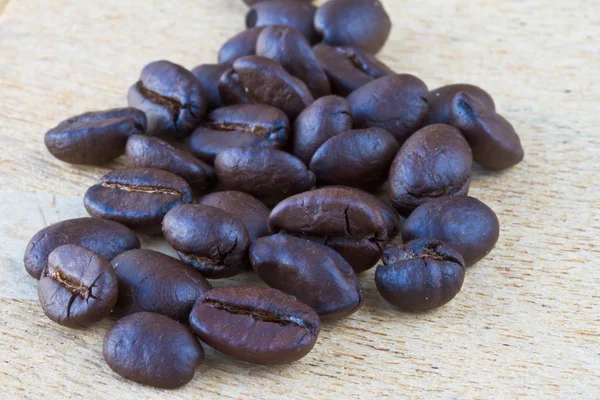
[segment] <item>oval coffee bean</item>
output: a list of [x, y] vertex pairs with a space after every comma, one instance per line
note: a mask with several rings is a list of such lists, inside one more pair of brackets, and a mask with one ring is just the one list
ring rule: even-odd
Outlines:
[[192, 195], [190, 187], [182, 178], [169, 172], [150, 168], [132, 168], [113, 171], [103, 176], [96, 185], [89, 188], [84, 197], [84, 204], [86, 209], [91, 216], [115, 221], [134, 229], [155, 233], [160, 232], [160, 226], [163, 218], [170, 209], [179, 205], [192, 202]]
[[375, 54], [381, 49], [387, 40], [391, 30], [391, 21], [380, 1], [376, 0], [330, 0], [319, 8], [315, 16], [314, 22], [316, 30], [323, 35], [323, 43], [335, 46], [350, 46], [362, 48]]
[[230, 66], [226, 64], [202, 64], [191, 70], [192, 73], [202, 85], [207, 99], [207, 109], [212, 110], [222, 106], [218, 85], [220, 78], [224, 72], [228, 70]]
[[471, 180], [472, 155], [469, 145], [458, 129], [451, 126], [442, 124], [434, 124], [421, 129], [411, 136], [404, 144], [398, 153], [390, 170], [389, 183], [390, 197], [395, 208], [403, 215], [408, 216], [416, 207], [437, 197], [459, 195], [464, 195], [468, 193]]
[[204, 351], [199, 342], [185, 326], [176, 322], [165, 316], [158, 314], [146, 312], [141, 312], [126, 317], [117, 322], [106, 334], [103, 345], [103, 357], [111, 369], [121, 376], [138, 383], [164, 389], [174, 389], [182, 386], [191, 381], [194, 376], [195, 370], [204, 360]]
[[140, 241], [134, 232], [128, 228], [116, 222], [92, 218], [79, 218], [59, 222], [46, 227], [35, 234], [27, 245], [24, 257], [24, 266], [28, 273], [35, 279], [39, 279], [47, 264], [49, 254], [57, 247], [68, 244], [74, 244], [88, 249], [109, 260], [126, 251], [140, 247]]
[[50, 253], [47, 266], [39, 280], [38, 287], [39, 301], [46, 316], [58, 324], [73, 328], [87, 327], [109, 315], [117, 300], [118, 292], [117, 277], [109, 262], [103, 257], [90, 250], [76, 245], [68, 244], [57, 248]]
[[485, 167], [495, 170], [500, 170], [512, 167], [522, 161], [524, 157], [524, 151], [519, 138], [512, 125], [504, 118], [490, 109], [482, 102], [466, 93], [460, 92], [452, 99], [450, 124], [460, 129], [470, 145], [473, 153], [474, 160]]
[[135, 134], [144, 134], [146, 130], [146, 116], [142, 111], [132, 108], [123, 108], [104, 111], [87, 113], [65, 120], [45, 134], [45, 144], [50, 153], [61, 161], [75, 164], [96, 165], [104, 164], [123, 154], [128, 137]]
[[259, 27], [251, 28], [237, 34], [228, 40], [221, 48], [218, 55], [219, 64], [231, 64], [239, 58], [256, 54], [256, 45], [258, 37], [264, 28], [263, 26]]
[[253, 147], [237, 147], [220, 151], [215, 160], [215, 170], [220, 183], [226, 188], [232, 190], [237, 190], [248, 193], [256, 197], [268, 205], [273, 205], [290, 196], [309, 190], [314, 186], [315, 178], [312, 172], [308, 171], [306, 165], [299, 159], [285, 152], [273, 149]]
[[205, 94], [202, 85], [191, 72], [179, 65], [166, 61], [158, 61], [149, 64], [142, 70], [140, 80], [130, 88], [128, 95], [128, 104], [145, 112], [147, 119], [147, 134], [151, 136], [157, 136], [167, 140], [179, 139], [188, 135], [199, 123], [203, 118], [207, 107]]
[[428, 113], [428, 91], [426, 85], [419, 79], [409, 74], [387, 75], [361, 87], [349, 95], [347, 99], [352, 111], [353, 120], [355, 128], [381, 127], [391, 133], [401, 144], [411, 135], [420, 128]]
[[200, 297], [194, 307], [190, 316], [190, 325], [193, 331], [201, 340], [217, 350], [238, 359], [259, 364], [281, 364], [294, 362], [306, 356], [312, 349], [317, 339], [320, 329], [320, 319], [311, 308], [292, 297], [276, 289], [252, 287], [215, 288]]
[[333, 320], [343, 318], [357, 311], [363, 303], [363, 291], [358, 279], [351, 266], [337, 253], [328, 247], [304, 239], [282, 234], [257, 239], [250, 249], [250, 260], [253, 268], [257, 275], [270, 286], [294, 296], [312, 308], [323, 320]]
[[450, 117], [452, 100], [457, 93], [463, 92], [475, 98], [481, 102], [492, 111], [495, 111], [495, 104], [491, 96], [484, 90], [476, 86], [468, 84], [452, 84], [435, 89], [429, 92], [428, 100], [429, 102], [429, 114], [426, 123], [428, 125], [440, 123], [446, 124], [450, 124]]
[[383, 254], [383, 264], [377, 267], [375, 278], [377, 288], [383, 298], [401, 310], [412, 312], [421, 312], [440, 307], [452, 300], [459, 292], [463, 284], [465, 272], [464, 260], [457, 251], [434, 239], [419, 239], [406, 244], [400, 247], [392, 246], [385, 250]]
[[126, 148], [126, 156], [129, 167], [134, 168], [154, 168], [164, 170], [177, 175], [184, 179], [190, 186], [194, 190], [198, 192], [206, 191], [214, 182], [215, 176], [212, 167], [197, 159], [187, 152], [177, 149], [166, 142], [160, 139], [153, 137], [138, 135], [134, 135], [128, 140]]
[[272, 0], [270, 1], [257, 3], [249, 10], [246, 16], [246, 27], [249, 28], [272, 25], [277, 25], [291, 27], [301, 32], [309, 42], [314, 43], [318, 41], [319, 36], [315, 30], [313, 24], [314, 15], [317, 10], [316, 7], [307, 2], [287, 0]]
[[249, 235], [242, 221], [231, 214], [215, 207], [203, 205], [182, 205], [171, 210], [163, 220], [163, 232], [167, 240], [177, 252], [182, 261], [194, 267], [206, 277], [212, 279], [218, 279], [230, 277], [235, 275], [248, 266], [247, 252], [250, 240]]
[[486, 205], [473, 197], [463, 196], [450, 196], [434, 199], [420, 206], [412, 212], [409, 218], [405, 221], [403, 229], [403, 238], [404, 242], [422, 238], [431, 238], [438, 239], [459, 252], [463, 256], [466, 266], [471, 266], [486, 256], [494, 247], [499, 237], [499, 222], [495, 213]]
[[390, 166], [398, 150], [399, 146], [395, 138], [382, 128], [371, 128], [369, 129], [349, 131], [332, 137], [323, 144], [314, 155], [310, 163], [310, 169], [315, 175], [319, 184], [324, 185], [341, 185], [359, 188], [368, 191], [375, 190], [386, 181]]
[[143, 249], [138, 249], [125, 252], [114, 258], [111, 262], [118, 279], [118, 300], [113, 311], [114, 315], [121, 317], [143, 311], [159, 313], [178, 321], [187, 323], [192, 307], [199, 296], [212, 288], [206, 280], [198, 271], [176, 259], [155, 251]]

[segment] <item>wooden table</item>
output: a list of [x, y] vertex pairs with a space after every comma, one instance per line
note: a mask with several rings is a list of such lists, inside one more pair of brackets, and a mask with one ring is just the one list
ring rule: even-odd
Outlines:
[[[125, 94], [146, 62], [165, 58], [189, 67], [215, 61], [220, 44], [243, 27], [246, 8], [240, 0], [188, 1], [131, 0], [79, 1], [0, 0], [0, 241], [0, 398], [89, 398], [93, 399], [240, 398], [553, 398], [600, 399], [600, 248], [600, 174], [600, 18], [597, 1], [523, 0], [383, 1], [395, 24], [392, 36], [380, 57], [396, 70], [420, 76], [431, 88], [454, 82], [471, 82], [486, 88], [496, 99], [500, 111], [516, 126], [526, 150], [526, 161], [508, 171], [494, 174], [477, 168], [471, 193], [495, 209], [502, 225], [500, 242], [490, 256], [469, 270], [462, 293], [450, 305], [426, 314], [410, 315], [396, 311], [377, 295], [371, 271], [360, 276], [366, 292], [366, 305], [349, 319], [325, 326], [314, 351], [302, 361], [288, 366], [266, 367], [241, 363], [207, 348], [207, 360], [191, 384], [177, 391], [165, 392], [127, 382], [112, 372], [101, 358], [102, 337], [113, 321], [106, 321], [88, 330], [70, 330], [51, 323], [43, 314], [36, 300], [36, 282], [25, 274], [21, 256], [30, 237], [43, 226], [68, 218], [86, 215], [80, 197], [108, 168], [74, 167], [52, 158], [43, 145], [43, 133], [62, 119], [84, 111], [125, 105]], [[259, 282], [250, 274], [217, 285]], [[124, 164], [117, 160], [110, 168]]]

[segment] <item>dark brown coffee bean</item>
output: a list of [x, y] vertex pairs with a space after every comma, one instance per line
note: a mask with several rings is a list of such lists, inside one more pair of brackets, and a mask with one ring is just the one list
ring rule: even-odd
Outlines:
[[246, 27], [249, 28], [271, 25], [278, 25], [291, 27], [301, 32], [309, 42], [314, 43], [319, 40], [319, 36], [315, 30], [313, 25], [313, 21], [317, 8], [307, 2], [292, 0], [271, 0], [253, 5], [246, 15]]
[[392, 246], [386, 249], [383, 254], [383, 265], [379, 265], [376, 270], [375, 281], [379, 292], [386, 300], [403, 311], [420, 312], [440, 307], [452, 300], [459, 292], [463, 284], [465, 272], [464, 260], [457, 251], [434, 239], [418, 239], [402, 246]]
[[410, 137], [404, 144], [396, 157], [390, 170], [389, 185], [390, 197], [395, 208], [403, 215], [408, 216], [416, 207], [433, 199], [444, 196], [464, 195], [468, 193], [471, 180], [472, 154], [469, 146], [459, 130], [451, 126], [442, 124], [435, 124], [423, 128]]
[[259, 27], [251, 28], [237, 34], [228, 40], [221, 48], [218, 55], [219, 64], [231, 64], [239, 58], [256, 54], [256, 46], [257, 38], [264, 28], [263, 26]]
[[103, 356], [110, 368], [120, 376], [138, 383], [164, 389], [173, 389], [183, 386], [193, 379], [195, 370], [204, 360], [204, 351], [199, 342], [185, 326], [176, 322], [165, 316], [158, 314], [146, 312], [141, 312], [123, 318], [114, 325], [105, 336], [103, 346]]
[[144, 134], [146, 130], [146, 117], [143, 112], [134, 108], [123, 108], [97, 112], [90, 112], [65, 120], [45, 134], [45, 144], [50, 153], [62, 161], [75, 164], [100, 165], [108, 162], [123, 154], [128, 137], [135, 134]]
[[32, 277], [39, 279], [47, 264], [49, 254], [57, 247], [68, 244], [74, 244], [88, 249], [110, 260], [122, 252], [140, 247], [140, 242], [135, 233], [126, 227], [116, 222], [91, 218], [79, 218], [59, 222], [44, 228], [35, 234], [28, 244], [25, 252], [24, 261], [25, 268]]
[[329, 0], [317, 10], [314, 21], [315, 28], [323, 37], [323, 43], [335, 46], [350, 46], [362, 48], [375, 54], [381, 49], [387, 40], [391, 30], [391, 21], [380, 1], [376, 0]]
[[316, 241], [329, 247], [341, 255], [352, 267], [356, 274], [364, 272], [374, 267], [380, 259], [384, 242], [367, 239], [359, 237], [345, 236], [331, 236], [324, 238], [323, 243], [319, 240]]
[[218, 84], [221, 76], [231, 67], [227, 64], [204, 64], [198, 66], [191, 70], [192, 73], [202, 85], [207, 99], [207, 109], [212, 110], [220, 107], [223, 105], [221, 101]]
[[421, 127], [428, 113], [428, 91], [426, 85], [419, 79], [409, 74], [387, 75], [361, 87], [349, 95], [347, 99], [352, 111], [353, 123], [356, 128], [381, 127], [391, 133], [401, 144], [411, 135]]
[[142, 70], [140, 80], [130, 88], [128, 95], [128, 104], [145, 112], [147, 119], [147, 134], [151, 136], [157, 136], [167, 140], [179, 139], [188, 135], [199, 123], [203, 118], [207, 108], [206, 97], [202, 85], [191, 72], [179, 65], [166, 61], [158, 61], [149, 64]]
[[177, 252], [182, 261], [194, 267], [206, 277], [212, 279], [218, 279], [230, 277], [235, 275], [248, 266], [247, 252], [250, 240], [249, 235], [242, 221], [226, 211], [213, 207], [204, 205], [184, 205], [175, 208], [166, 215], [163, 222], [163, 232], [167, 240]]
[[320, 185], [341, 185], [359, 188], [368, 191], [375, 190], [386, 181], [390, 166], [398, 151], [399, 145], [395, 138], [382, 128], [371, 128], [369, 129], [349, 131], [329, 138], [317, 151], [310, 162], [310, 169], [315, 175]]
[[172, 257], [152, 250], [139, 249], [125, 252], [114, 258], [111, 263], [118, 279], [118, 300], [113, 311], [114, 315], [121, 317], [143, 311], [159, 313], [178, 321], [187, 323], [192, 307], [199, 296], [212, 288], [211, 286], [201, 274], [193, 268]]
[[463, 196], [448, 196], [434, 199], [420, 206], [412, 212], [409, 218], [405, 221], [402, 235], [405, 242], [422, 238], [431, 238], [440, 240], [449, 246], [457, 250], [463, 256], [466, 266], [471, 266], [483, 258], [494, 248], [499, 236], [499, 222], [495, 213], [486, 205], [473, 197]]
[[452, 100], [450, 124], [460, 129], [470, 145], [473, 153], [474, 160], [485, 167], [495, 170], [500, 170], [512, 167], [522, 161], [524, 157], [524, 151], [519, 138], [512, 125], [504, 118], [475, 98], [460, 91]]
[[86, 209], [91, 216], [119, 222], [133, 229], [141, 230], [151, 233], [160, 232], [161, 223], [163, 218], [170, 209], [179, 205], [192, 202], [192, 193], [190, 188], [183, 178], [166, 171], [148, 168], [132, 168], [113, 171], [103, 176], [96, 185], [89, 188], [84, 197], [84, 204]]
[[476, 86], [468, 84], [453, 84], [444, 86], [429, 92], [428, 101], [429, 99], [429, 114], [426, 123], [428, 125], [440, 123], [446, 124], [450, 124], [451, 103], [455, 95], [460, 92], [464, 92], [480, 101], [491, 110], [495, 112], [495, 104], [491, 96], [484, 90]]
[[317, 339], [320, 329], [320, 319], [311, 308], [292, 297], [278, 290], [254, 287], [230, 287], [213, 289], [200, 297], [194, 307], [190, 316], [190, 324], [193, 331], [201, 340], [217, 350], [238, 359], [259, 364], [281, 364], [294, 362], [306, 356], [312, 349]]
[[126, 148], [126, 153], [128, 165], [133, 168], [154, 168], [168, 171], [177, 175], [184, 179], [194, 191], [199, 192], [205, 191], [214, 183], [215, 177], [212, 167], [194, 157], [189, 153], [185, 151], [177, 149], [166, 142], [157, 138], [139, 135], [134, 135], [128, 140]]
[[218, 85], [219, 92], [222, 105], [254, 104], [257, 103], [255, 99], [250, 97], [246, 89], [240, 79], [238, 74], [231, 68], [223, 73], [219, 80]]
[[270, 286], [294, 296], [312, 308], [324, 320], [333, 320], [343, 318], [357, 311], [363, 303], [363, 291], [358, 279], [351, 266], [337, 253], [328, 247], [304, 239], [282, 234], [257, 239], [250, 249], [250, 261], [255, 272]]
[[57, 248], [49, 254], [47, 266], [38, 282], [38, 294], [40, 303], [46, 316], [58, 324], [73, 328], [87, 327], [109, 315], [117, 300], [118, 293], [117, 278], [109, 262], [103, 257], [85, 248], [69, 244]]

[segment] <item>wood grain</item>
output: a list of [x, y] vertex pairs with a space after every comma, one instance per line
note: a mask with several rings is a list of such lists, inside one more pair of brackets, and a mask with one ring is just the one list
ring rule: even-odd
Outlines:
[[[500, 242], [488, 258], [469, 269], [463, 291], [451, 304], [428, 314], [410, 315], [397, 312], [378, 296], [370, 271], [360, 276], [366, 292], [366, 304], [358, 313], [339, 323], [326, 325], [314, 351], [300, 362], [285, 367], [264, 367], [238, 362], [207, 348], [207, 360], [191, 384], [177, 391], [166, 392], [126, 382], [108, 369], [101, 357], [102, 337], [112, 322], [108, 320], [87, 331], [70, 331], [46, 320], [35, 299], [36, 285], [22, 270], [22, 253], [31, 235], [48, 223], [85, 214], [80, 199], [86, 188], [110, 168], [123, 164], [121, 160], [102, 168], [69, 166], [52, 158], [43, 147], [43, 133], [64, 118], [88, 110], [123, 106], [127, 89], [147, 62], [165, 58], [189, 67], [215, 61], [220, 44], [243, 27], [245, 7], [240, 0], [197, 1], [109, 0], [103, 2], [12, 0], [0, 17], [0, 197], [0, 232], [4, 238], [0, 250], [0, 398], [92, 398], [97, 399], [278, 398], [555, 398], [594, 399], [600, 392], [600, 248], [600, 189], [597, 183], [600, 169], [600, 79], [598, 43], [600, 18], [595, 1], [518, 1], [424, 0], [420, 2], [383, 1], [396, 25], [380, 57], [397, 71], [418, 75], [432, 88], [452, 82], [471, 82], [491, 91], [501, 111], [519, 131], [527, 154], [524, 163], [508, 171], [494, 174], [477, 168], [471, 193], [495, 209], [502, 224]], [[257, 278], [247, 274], [216, 285], [259, 284]]]

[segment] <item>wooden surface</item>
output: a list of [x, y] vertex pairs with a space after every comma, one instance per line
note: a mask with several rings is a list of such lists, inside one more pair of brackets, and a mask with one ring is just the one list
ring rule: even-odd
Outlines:
[[[24, 274], [22, 255], [28, 239], [43, 226], [67, 218], [86, 215], [80, 197], [108, 168], [73, 167], [51, 158], [43, 144], [43, 133], [62, 119], [84, 111], [125, 105], [125, 93], [146, 63], [163, 57], [188, 67], [215, 61], [220, 44], [242, 28], [246, 9], [240, 0], [193, 0], [181, 1], [133, 0], [79, 1], [0, 0], [0, 236], [0, 398], [184, 399], [189, 398], [549, 398], [596, 399], [600, 397], [600, 249], [600, 191], [598, 184], [600, 165], [600, 17], [597, 0], [418, 1], [384, 0], [395, 24], [391, 38], [380, 57], [397, 71], [418, 75], [432, 88], [452, 82], [470, 82], [486, 88], [496, 99], [500, 111], [516, 126], [526, 150], [525, 162], [503, 174], [476, 170], [471, 193], [496, 210], [502, 224], [500, 241], [490, 256], [469, 270], [462, 293], [448, 306], [427, 314], [410, 315], [397, 312], [377, 295], [371, 271], [360, 276], [366, 292], [366, 305], [349, 319], [325, 326], [314, 351], [302, 361], [289, 366], [265, 367], [238, 362], [207, 348], [207, 359], [190, 386], [168, 393], [128, 382], [111, 372], [101, 357], [102, 337], [113, 321], [106, 321], [88, 330], [74, 331], [55, 325], [45, 318], [36, 300], [36, 282]], [[217, 285], [259, 283], [250, 274]]]

